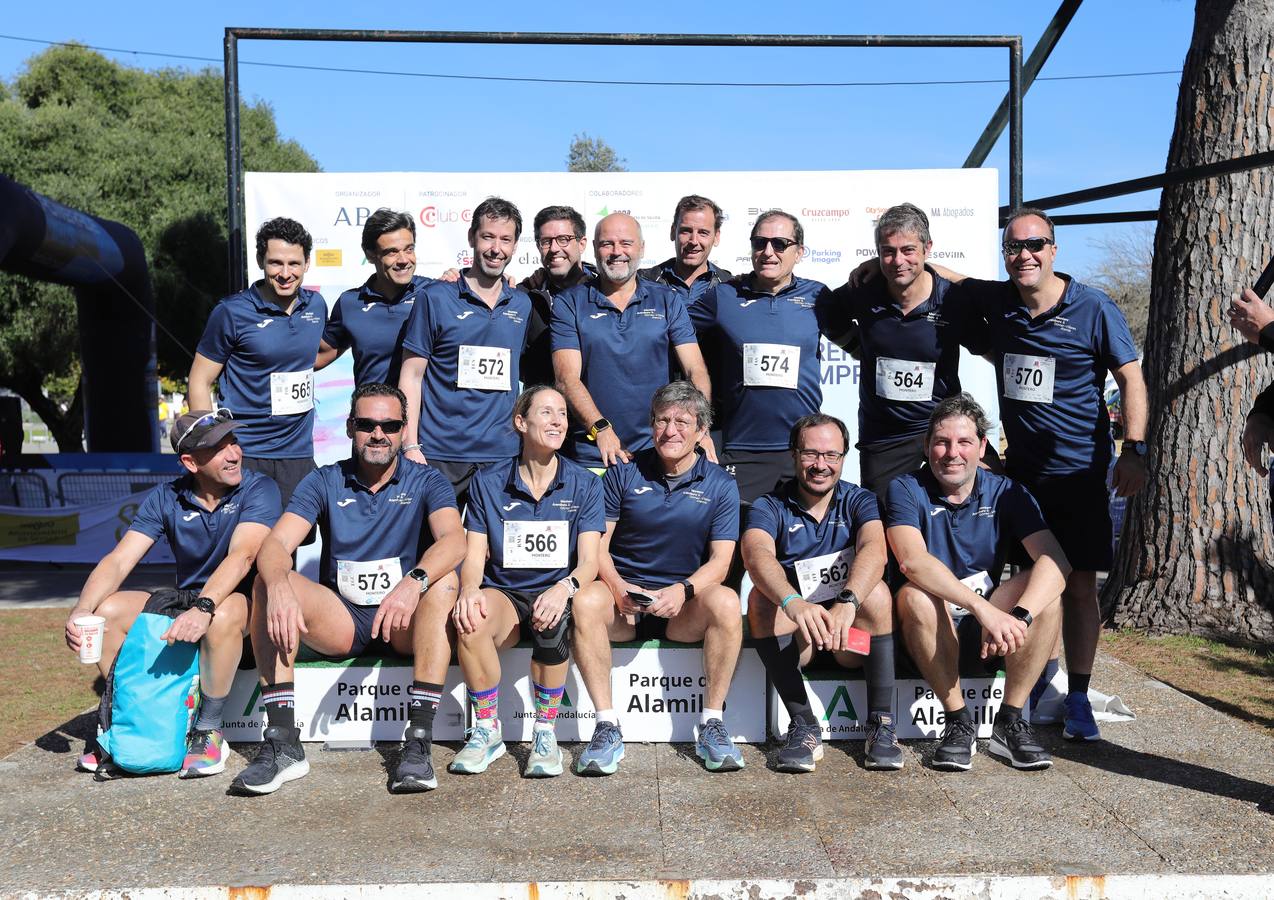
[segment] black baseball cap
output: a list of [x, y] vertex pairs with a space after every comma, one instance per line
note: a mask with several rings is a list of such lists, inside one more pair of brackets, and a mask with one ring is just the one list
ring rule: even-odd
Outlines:
[[233, 420], [230, 410], [222, 408], [215, 411], [200, 410], [188, 412], [178, 418], [172, 427], [169, 435], [172, 448], [178, 454], [189, 453], [195, 450], [216, 446], [224, 437], [243, 423]]

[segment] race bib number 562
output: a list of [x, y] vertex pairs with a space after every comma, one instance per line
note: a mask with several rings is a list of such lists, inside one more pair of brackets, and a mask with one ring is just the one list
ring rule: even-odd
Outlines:
[[812, 603], [822, 603], [836, 598], [845, 587], [854, 557], [853, 547], [839, 552], [797, 561], [795, 568], [803, 599]]

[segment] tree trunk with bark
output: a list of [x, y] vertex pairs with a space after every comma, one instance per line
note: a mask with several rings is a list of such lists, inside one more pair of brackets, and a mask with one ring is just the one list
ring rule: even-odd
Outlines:
[[[1246, 414], [1259, 391], [1274, 378], [1273, 358], [1243, 340], [1227, 323], [1229, 299], [1253, 283], [1272, 253], [1274, 171], [1263, 169], [1164, 188], [1156, 234], [1145, 364], [1150, 397], [1150, 475], [1145, 491], [1130, 504], [1118, 556], [1102, 597], [1117, 624], [1160, 633], [1189, 633], [1261, 643], [1274, 640], [1274, 577], [1268, 484], [1243, 462], [1240, 442]], [[1166, 170], [1170, 171], [1269, 150], [1274, 122], [1274, 0], [1198, 0], [1191, 47], [1185, 63]]]

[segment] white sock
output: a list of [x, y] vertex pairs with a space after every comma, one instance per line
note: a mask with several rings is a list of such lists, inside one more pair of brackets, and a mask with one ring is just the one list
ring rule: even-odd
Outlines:
[[717, 709], [708, 709], [706, 708], [702, 710], [700, 725], [706, 725], [712, 718], [723, 720], [723, 710]]
[[605, 722], [616, 725], [618, 724], [616, 715], [613, 709], [606, 709], [596, 711], [596, 720], [599, 722]]

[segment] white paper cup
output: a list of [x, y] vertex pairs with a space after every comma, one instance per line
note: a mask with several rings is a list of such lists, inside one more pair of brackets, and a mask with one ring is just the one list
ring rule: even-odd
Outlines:
[[74, 623], [81, 631], [81, 641], [79, 651], [80, 662], [87, 664], [99, 662], [102, 656], [102, 645], [106, 620], [102, 616], [88, 615], [75, 618]]

